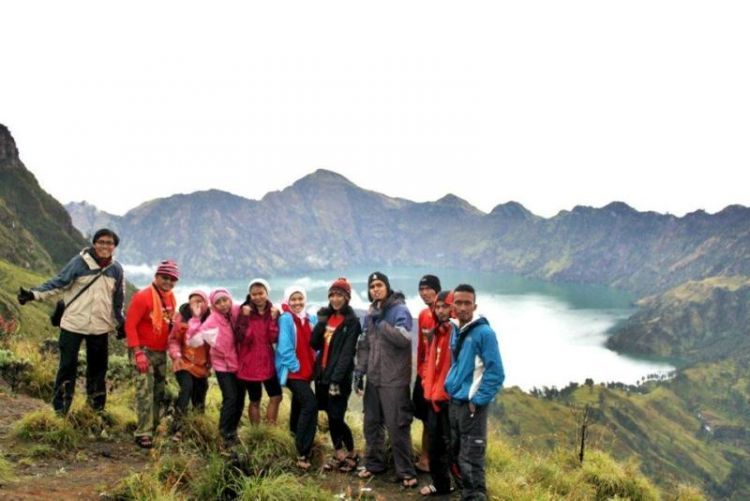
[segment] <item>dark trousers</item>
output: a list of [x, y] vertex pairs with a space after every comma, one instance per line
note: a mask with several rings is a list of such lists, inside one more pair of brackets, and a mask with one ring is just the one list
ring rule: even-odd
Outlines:
[[410, 431], [411, 423], [413, 419], [413, 405], [410, 397], [408, 385], [401, 387], [377, 387], [368, 382], [365, 389], [364, 400], [364, 431], [366, 442], [366, 453], [365, 464], [366, 468], [374, 473], [382, 472], [386, 469], [385, 454], [385, 430], [387, 429], [391, 444], [396, 474], [400, 479], [417, 477], [412, 458], [412, 449]]
[[106, 402], [106, 375], [108, 367], [108, 334], [87, 335], [61, 330], [59, 337], [60, 362], [54, 386], [53, 407], [56, 412], [62, 414], [67, 414], [70, 408], [75, 391], [78, 365], [78, 355], [81, 344], [85, 339], [86, 347], [86, 360], [87, 364], [86, 379], [87, 404], [96, 411], [104, 410]]
[[426, 423], [429, 437], [429, 460], [430, 472], [433, 484], [436, 488], [438, 493], [446, 493], [450, 492], [451, 481], [450, 477], [449, 468], [452, 461], [450, 454], [451, 436], [450, 431], [449, 402], [438, 402], [439, 411], [436, 411], [429, 403], [427, 410], [427, 419]]
[[309, 381], [305, 381], [292, 379], [287, 379], [287, 386], [290, 390], [292, 394], [292, 411], [290, 417], [290, 429], [294, 433], [297, 452], [299, 456], [309, 457], [317, 427], [317, 402]]
[[189, 404], [192, 402], [193, 410], [202, 413], [205, 408], [205, 401], [208, 388], [208, 379], [196, 377], [186, 369], [175, 372], [175, 377], [180, 388], [175, 407], [175, 417], [173, 425], [173, 430], [179, 430], [184, 417], [187, 413]]
[[472, 416], [467, 402], [451, 401], [450, 407], [451, 443], [452, 454], [457, 458], [461, 474], [463, 486], [461, 494], [461, 500], [486, 500], [485, 467], [485, 460], [487, 433], [487, 406], [478, 407]]
[[216, 371], [216, 376], [222, 396], [222, 400], [220, 412], [219, 425], [220, 433], [223, 439], [228, 440], [234, 440], [237, 436], [237, 430], [244, 408], [244, 398], [245, 394], [244, 385], [239, 382], [234, 373]]
[[326, 412], [328, 418], [329, 430], [333, 446], [335, 450], [340, 450], [345, 448], [349, 452], [354, 452], [354, 442], [351, 430], [345, 421], [345, 416], [351, 391], [346, 391], [346, 388], [351, 388], [350, 384], [345, 385], [345, 388], [341, 388], [343, 394], [335, 396], [329, 396], [329, 384], [316, 383], [315, 388], [315, 392], [318, 404], [318, 409]]

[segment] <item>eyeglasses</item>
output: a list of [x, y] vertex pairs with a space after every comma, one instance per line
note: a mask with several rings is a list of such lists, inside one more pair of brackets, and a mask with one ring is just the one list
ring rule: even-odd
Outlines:
[[97, 240], [95, 243], [95, 244], [105, 246], [114, 246], [115, 244], [115, 242], [110, 240]]

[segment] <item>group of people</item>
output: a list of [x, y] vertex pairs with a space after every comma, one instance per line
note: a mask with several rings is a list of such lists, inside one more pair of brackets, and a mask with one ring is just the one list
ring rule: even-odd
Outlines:
[[[179, 390], [170, 434], [178, 441], [188, 407], [202, 413], [212, 369], [222, 396], [218, 429], [227, 448], [237, 443], [237, 430], [245, 408], [245, 392], [249, 398], [248, 416], [251, 424], [260, 423], [263, 388], [268, 397], [265, 421], [276, 425], [284, 385], [291, 391], [290, 430], [294, 436], [298, 468], [308, 470], [319, 410], [326, 413], [334, 453], [322, 468], [356, 473], [363, 480], [386, 472], [385, 431], [389, 437], [396, 474], [404, 488], [417, 487], [417, 470], [429, 472], [433, 482], [421, 488], [422, 495], [443, 495], [450, 492], [452, 481], [461, 488], [462, 499], [483, 499], [486, 495], [484, 472], [488, 406], [504, 382], [504, 373], [496, 336], [486, 319], [476, 313], [476, 290], [466, 283], [444, 292], [437, 276], [427, 274], [419, 281], [419, 294], [427, 307], [418, 316], [416, 380], [412, 389], [413, 320], [402, 293], [392, 290], [388, 276], [378, 271], [367, 276], [369, 307], [361, 321], [351, 306], [352, 287], [346, 278], [338, 278], [328, 288], [328, 304], [313, 314], [309, 313], [305, 288], [296, 285], [286, 288], [279, 308], [270, 302], [271, 285], [261, 277], [250, 281], [244, 302], [237, 304], [227, 289], [190, 292], [187, 303], [178, 306], [172, 289], [181, 276], [175, 261], [161, 261], [152, 283], [134, 295], [124, 316], [124, 270], [112, 257], [120, 238], [111, 229], [96, 231], [91, 246], [73, 258], [55, 278], [29, 290], [21, 288], [17, 297], [21, 304], [62, 294], [66, 305], [60, 326], [60, 361], [52, 404], [56, 412], [66, 415], [73, 398], [80, 344], [85, 341], [87, 361], [86, 386], [89, 406], [100, 411], [105, 407], [109, 332], [126, 338], [136, 372], [136, 444], [149, 449], [161, 416], [169, 357]], [[345, 419], [351, 391], [363, 398], [365, 447], [363, 465], [356, 451], [353, 435]], [[410, 429], [414, 417], [423, 420], [422, 457], [414, 464]]]

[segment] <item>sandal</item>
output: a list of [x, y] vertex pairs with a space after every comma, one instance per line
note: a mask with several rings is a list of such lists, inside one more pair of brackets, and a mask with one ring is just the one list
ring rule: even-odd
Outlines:
[[342, 461], [341, 461], [334, 456], [332, 456], [322, 467], [324, 471], [333, 471], [333, 470], [341, 467]]
[[441, 496], [448, 495], [454, 490], [452, 489], [446, 492], [441, 492], [436, 488], [434, 484], [430, 484], [422, 487], [419, 492], [423, 497], [432, 496]]
[[139, 436], [135, 438], [135, 443], [141, 448], [145, 449], [149, 449], [153, 448], [153, 442], [151, 436], [147, 436], [143, 435], [145, 436]]
[[302, 469], [300, 470], [306, 471], [310, 469], [311, 465], [311, 464], [308, 458], [304, 456], [299, 456], [298, 455], [296, 464], [297, 468]]
[[353, 455], [347, 455], [339, 464], [338, 470], [343, 473], [349, 473], [357, 469], [360, 460], [359, 455], [355, 454]]
[[401, 480], [401, 487], [404, 489], [409, 489], [416, 488], [418, 485], [418, 481], [416, 478], [412, 477], [406, 477]]
[[358, 478], [363, 479], [370, 479], [374, 477], [375, 477], [376, 473], [369, 470], [365, 467], [360, 467], [358, 472], [357, 474]]

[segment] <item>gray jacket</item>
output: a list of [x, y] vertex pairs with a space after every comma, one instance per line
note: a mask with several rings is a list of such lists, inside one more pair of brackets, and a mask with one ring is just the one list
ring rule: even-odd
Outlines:
[[357, 347], [357, 358], [356, 369], [367, 376], [368, 383], [378, 386], [389, 387], [409, 386], [412, 373], [412, 345], [411, 332], [413, 319], [405, 303], [403, 294], [399, 292], [394, 292], [382, 302], [379, 308], [373, 302], [363, 320], [363, 333], [360, 337]]

